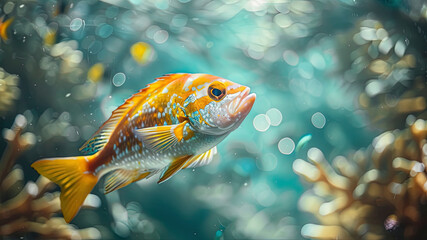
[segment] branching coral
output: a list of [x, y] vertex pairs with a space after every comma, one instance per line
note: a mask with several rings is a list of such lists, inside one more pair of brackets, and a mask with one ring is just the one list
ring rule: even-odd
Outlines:
[[[35, 136], [31, 133], [26, 133], [22, 134], [27, 122], [26, 118], [22, 115], [18, 115], [11, 129], [4, 130], [4, 136], [8, 143], [0, 161], [0, 232], [0, 236], [13, 236], [34, 235], [42, 238], [55, 239], [92, 239], [101, 237], [99, 232], [96, 228], [91, 228], [79, 230], [72, 226], [66, 223], [62, 217], [54, 217], [55, 214], [60, 211], [59, 192], [49, 193], [48, 191], [53, 187], [53, 183], [43, 177], [39, 177], [35, 183], [30, 181], [24, 185], [24, 172], [17, 166], [13, 167], [19, 154], [35, 144]], [[89, 200], [85, 206], [91, 206]]]
[[332, 167], [328, 162], [321, 151], [315, 148], [310, 149], [308, 153], [309, 162], [299, 159], [295, 161], [293, 167], [295, 172], [313, 184], [312, 188], [304, 193], [299, 202], [301, 210], [311, 213], [319, 220], [320, 224], [308, 224], [303, 227], [301, 232], [304, 237], [318, 239], [388, 239], [392, 237], [410, 239], [422, 239], [427, 237], [426, 222], [423, 217], [427, 212], [427, 173], [425, 166], [427, 159], [427, 126], [424, 120], [419, 119], [407, 129], [386, 132], [374, 139], [372, 146], [367, 150], [360, 150], [347, 157], [339, 156], [334, 158]]

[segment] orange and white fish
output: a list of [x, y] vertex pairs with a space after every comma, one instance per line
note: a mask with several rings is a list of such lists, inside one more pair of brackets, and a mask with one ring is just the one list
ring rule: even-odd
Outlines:
[[197, 167], [209, 164], [217, 152], [216, 145], [240, 125], [253, 106], [256, 96], [249, 88], [216, 76], [205, 74], [172, 74], [163, 76], [134, 95], [114, 111], [111, 116], [100, 128], [80, 149], [83, 153], [92, 155], [63, 158], [42, 159], [31, 164], [37, 171], [60, 186], [62, 191], [60, 196], [62, 212], [66, 221], [70, 222], [78, 212], [85, 199], [102, 176], [108, 173], [104, 186], [105, 194], [142, 179], [150, 177], [157, 173], [161, 173], [158, 183], [164, 182], [182, 169], [190, 167]]

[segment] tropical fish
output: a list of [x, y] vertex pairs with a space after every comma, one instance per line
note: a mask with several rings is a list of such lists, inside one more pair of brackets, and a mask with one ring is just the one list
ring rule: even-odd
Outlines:
[[149, 178], [157, 173], [161, 173], [158, 183], [164, 182], [182, 169], [202, 166], [210, 163], [217, 151], [216, 145], [240, 125], [253, 106], [256, 96], [249, 88], [216, 76], [205, 74], [172, 74], [161, 77], [125, 101], [123, 105], [114, 110], [111, 116], [100, 128], [80, 149], [84, 153], [90, 155], [62, 158], [41, 159], [31, 165], [40, 173], [61, 187], [61, 207], [65, 219], [68, 223], [74, 218], [87, 196], [101, 177], [107, 174], [104, 184], [104, 192], [108, 193], [123, 187], [133, 182]]

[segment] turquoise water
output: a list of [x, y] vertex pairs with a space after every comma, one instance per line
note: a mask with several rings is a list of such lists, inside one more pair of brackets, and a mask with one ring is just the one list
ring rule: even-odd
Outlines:
[[[38, 175], [29, 165], [39, 158], [78, 155], [78, 149], [124, 100], [156, 78], [168, 73], [207, 73], [223, 77], [250, 87], [257, 95], [255, 105], [241, 126], [218, 146], [219, 158], [208, 166], [182, 171], [164, 184], [158, 185], [153, 179], [136, 183], [104, 196], [101, 183], [95, 187], [91, 200], [94, 208], [81, 210], [72, 223], [78, 229], [93, 227], [91, 237], [113, 239], [301, 239], [313, 236], [300, 230], [311, 223], [328, 225], [329, 220], [307, 213], [302, 206], [301, 195], [313, 186], [295, 173], [295, 159], [307, 160], [307, 152], [312, 148], [320, 149], [329, 163], [338, 155], [346, 156], [361, 148], [369, 148], [374, 138], [385, 131], [406, 128], [418, 118], [425, 119], [425, 66], [427, 5], [422, 1], [363, 1], [327, 0], [305, 1], [241, 1], [237, 0], [123, 1], [9, 1], [0, 2], [2, 20], [12, 19], [10, 26], [5, 27], [5, 36], [0, 44], [1, 88], [1, 128], [10, 128], [17, 114], [22, 114], [28, 121], [25, 131], [33, 134], [35, 142], [15, 160], [24, 169], [25, 181], [35, 181]], [[10, 236], [23, 236], [30, 239], [39, 235], [23, 230]], [[398, 101], [416, 97], [422, 102], [406, 105]], [[346, 228], [355, 240], [362, 235]], [[383, 231], [382, 237], [403, 235]], [[381, 229], [386, 218], [378, 220]], [[6, 147], [6, 141], [2, 141], [2, 149]]]

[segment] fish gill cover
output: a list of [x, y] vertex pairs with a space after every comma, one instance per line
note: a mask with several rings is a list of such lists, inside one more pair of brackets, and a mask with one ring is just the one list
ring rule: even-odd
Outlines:
[[[426, 207], [426, 99], [427, 5], [424, 0], [377, 1], [359, 0], [165, 0], [49, 1], [6, 0], [0, 2], [0, 122], [3, 133], [0, 149], [4, 149], [0, 162], [0, 235], [5, 239], [24, 238], [172, 239], [421, 239], [426, 237], [425, 211]], [[185, 170], [166, 183], [157, 186], [155, 180], [141, 181], [104, 196], [101, 183], [97, 185], [85, 202], [85, 206], [70, 224], [64, 222], [59, 210], [58, 189], [46, 179], [41, 177], [29, 166], [39, 158], [78, 155], [78, 149], [126, 99], [161, 75], [179, 72], [213, 74], [250, 87], [257, 95], [256, 102], [243, 124], [218, 146], [219, 157], [207, 166]]]

